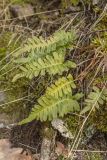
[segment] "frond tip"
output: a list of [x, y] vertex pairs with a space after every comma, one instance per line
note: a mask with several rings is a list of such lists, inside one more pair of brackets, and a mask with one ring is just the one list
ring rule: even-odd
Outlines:
[[72, 87], [73, 89], [77, 87], [76, 86], [73, 79], [72, 75], [69, 74], [66, 79], [66, 77], [59, 78], [55, 83], [56, 84], [53, 84], [49, 87], [47, 88], [46, 93], [48, 95], [58, 98], [59, 97], [63, 97], [61, 96], [66, 95], [70, 93], [72, 94]]

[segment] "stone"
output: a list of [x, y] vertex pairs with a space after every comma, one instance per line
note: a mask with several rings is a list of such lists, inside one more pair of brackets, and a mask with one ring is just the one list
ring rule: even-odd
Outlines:
[[21, 20], [25, 17], [27, 17], [34, 14], [34, 10], [32, 6], [33, 5], [27, 4], [22, 5], [24, 6], [20, 5], [11, 5], [9, 9], [13, 17], [17, 17]]
[[69, 130], [64, 123], [65, 122], [61, 119], [56, 119], [51, 122], [53, 128], [59, 131], [63, 137], [67, 138], [72, 139], [74, 138], [72, 134]]
[[99, 2], [99, 0], [93, 0], [93, 5], [97, 5]]
[[2, 91], [0, 91], [0, 103], [5, 101], [6, 97], [5, 93]]
[[28, 154], [25, 153], [21, 154], [23, 149], [21, 148], [13, 148], [11, 147], [12, 145], [8, 139], [1, 139], [0, 142], [0, 160], [32, 160], [32, 156]]

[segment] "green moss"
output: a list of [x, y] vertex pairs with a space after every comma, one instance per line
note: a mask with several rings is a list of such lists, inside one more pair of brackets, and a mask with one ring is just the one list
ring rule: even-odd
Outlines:
[[105, 104], [105, 106], [99, 110], [93, 115], [91, 119], [90, 118], [91, 123], [95, 123], [94, 124], [98, 130], [99, 130], [103, 132], [107, 132], [107, 111], [106, 106], [107, 104]]
[[43, 137], [45, 137], [49, 139], [52, 139], [55, 132], [51, 126], [50, 123], [47, 122], [42, 125], [44, 126], [42, 132]]
[[76, 131], [76, 130], [78, 126], [79, 120], [78, 116], [72, 115], [67, 115], [65, 118], [65, 123], [66, 123], [68, 128], [71, 132], [74, 136]]
[[89, 160], [87, 159], [92, 160], [103, 160], [103, 159], [100, 153], [88, 153], [84, 155], [84, 160]]
[[11, 0], [9, 1], [13, 4], [19, 4], [30, 3], [32, 1], [30, 0]]
[[8, 32], [3, 32], [0, 36], [0, 59], [4, 57], [5, 56], [6, 56], [17, 48], [18, 48], [21, 42], [19, 41], [17, 41], [18, 35], [15, 33], [7, 31]]
[[80, 0], [70, 0], [71, 4], [73, 4], [75, 6], [79, 4]]
[[[24, 109], [24, 101], [17, 101], [15, 104], [14, 102], [15, 100], [25, 96], [27, 89], [26, 91], [27, 85], [26, 87], [27, 81], [25, 80], [21, 80], [16, 83], [13, 84], [12, 81], [13, 76], [17, 73], [17, 69], [15, 65], [11, 60], [12, 60], [11, 53], [13, 51], [18, 47], [19, 47], [20, 43], [21, 42], [17, 41], [17, 35], [14, 33], [7, 31], [2, 33], [0, 39], [0, 68], [1, 66], [0, 73], [0, 91], [2, 91], [7, 90], [4, 92], [5, 98], [5, 99], [2, 106], [0, 107], [0, 111], [3, 112], [5, 112], [12, 115], [13, 114], [15, 113], [15, 117], [17, 114], [19, 117], [20, 113], [19, 115], [20, 110], [22, 112], [23, 107]], [[13, 104], [12, 102], [13, 100]], [[10, 104], [7, 104], [8, 103]], [[7, 105], [4, 105], [5, 104]], [[26, 110], [25, 111], [26, 113]]]

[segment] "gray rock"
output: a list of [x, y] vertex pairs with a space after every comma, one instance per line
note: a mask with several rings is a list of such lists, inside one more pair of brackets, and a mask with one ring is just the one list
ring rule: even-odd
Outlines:
[[21, 20], [25, 17], [29, 16], [34, 14], [34, 10], [32, 6], [33, 5], [27, 4], [22, 5], [24, 6], [20, 5], [11, 5], [9, 9], [13, 17], [17, 17]]
[[6, 97], [4, 92], [0, 91], [0, 103], [5, 101], [5, 99]]
[[93, 0], [93, 5], [97, 5], [99, 2], [99, 0]]
[[59, 131], [63, 137], [67, 138], [72, 139], [74, 138], [72, 134], [66, 126], [65, 127], [64, 121], [63, 121], [60, 119], [56, 119], [51, 122], [53, 128]]

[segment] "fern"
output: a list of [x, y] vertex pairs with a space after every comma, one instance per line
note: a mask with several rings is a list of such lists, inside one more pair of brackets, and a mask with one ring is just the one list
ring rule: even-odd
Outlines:
[[56, 84], [53, 84], [49, 87], [48, 87], [46, 91], [46, 95], [48, 95], [58, 98], [59, 97], [63, 97], [63, 95], [69, 95], [67, 94], [72, 93], [72, 87], [73, 89], [77, 87], [76, 86], [73, 79], [72, 75], [69, 74], [67, 77], [68, 78], [63, 77], [58, 79], [55, 83]]
[[66, 32], [62, 30], [53, 34], [53, 36], [49, 37], [48, 40], [46, 40], [41, 37], [37, 38], [37, 37], [32, 38], [28, 40], [27, 44], [26, 44], [15, 54], [18, 54], [18, 52], [22, 51], [22, 53], [31, 53], [26, 56], [28, 57], [17, 58], [14, 63], [18, 63], [22, 66], [18, 69], [20, 69], [20, 73], [16, 75], [13, 79], [13, 82], [22, 77], [26, 77], [30, 79], [34, 78], [32, 77], [38, 77], [36, 76], [40, 75], [44, 76], [47, 72], [50, 75], [60, 74], [61, 75], [64, 71], [68, 71], [70, 67], [71, 68], [75, 68], [76, 66], [76, 64], [74, 62], [68, 61], [65, 62], [65, 56], [66, 46], [67, 46], [75, 40], [76, 36], [75, 32], [73, 30], [70, 32]]
[[29, 38], [25, 45], [19, 49], [19, 50], [13, 55], [17, 57], [18, 56], [23, 53], [30, 53], [29, 55], [33, 54], [32, 55], [34, 59], [34, 57], [37, 58], [42, 56], [46, 56], [46, 55], [60, 49], [64, 54], [65, 52], [64, 47], [66, 50], [67, 45], [71, 44], [75, 41], [76, 37], [75, 31], [73, 30], [69, 31], [71, 32], [65, 32], [64, 30], [60, 30], [62, 31], [59, 31], [55, 33], [47, 39], [46, 40], [42, 37], [36, 38], [38, 37]]
[[58, 73], [59, 74], [61, 75], [63, 72], [64, 71], [68, 71], [70, 67], [71, 68], [75, 68], [76, 66], [75, 62], [69, 61], [64, 62], [64, 58], [60, 53], [59, 55], [56, 51], [55, 53], [54, 51], [53, 56], [50, 56], [48, 55], [43, 59], [40, 58], [35, 61], [31, 63], [27, 63], [24, 68], [23, 66], [20, 67], [21, 73], [20, 73], [14, 77], [13, 81], [15, 81], [19, 78], [22, 77], [26, 77], [30, 79], [34, 78], [32, 77], [38, 77], [36, 76], [40, 75], [44, 76], [46, 73], [46, 72], [50, 75], [54, 75]]
[[30, 122], [35, 119], [43, 121], [50, 120], [54, 119], [58, 117], [62, 117], [66, 114], [72, 111], [79, 111], [80, 109], [79, 105], [76, 99], [74, 97], [76, 96], [68, 95], [66, 96], [64, 96], [60, 98], [57, 98], [49, 96], [50, 97], [45, 96], [41, 97], [38, 101], [38, 104], [34, 106], [34, 107], [28, 118], [24, 119], [20, 124], [24, 124]]
[[89, 94], [86, 100], [85, 101], [85, 106], [83, 110], [82, 109], [81, 114], [83, 114], [89, 111], [89, 109], [90, 111], [94, 104], [94, 106], [95, 106], [93, 110], [94, 111], [96, 110], [94, 109], [99, 109], [100, 106], [104, 104], [105, 101], [107, 101], [107, 89], [105, 89], [101, 92], [99, 88], [95, 87], [93, 87], [93, 91], [89, 93]]
[[[46, 72], [49, 75], [62, 75], [63, 71], [67, 72], [70, 68], [75, 68], [76, 66], [77, 65], [73, 62], [68, 60], [65, 61], [65, 57], [67, 46], [68, 48], [71, 42], [71, 45], [74, 41], [76, 37], [75, 33], [73, 30], [70, 32], [60, 31], [53, 34], [54, 35], [45, 40], [44, 38], [40, 37], [39, 38], [35, 37], [31, 39], [29, 39], [27, 43], [15, 54], [16, 57], [22, 53], [28, 53], [26, 57], [21, 58], [17, 58], [15, 63], [17, 63], [21, 64], [19, 74], [16, 75], [13, 80], [14, 81], [22, 77], [26, 77], [30, 79], [34, 77], [41, 76], [45, 76]], [[56, 82], [46, 89], [46, 93], [38, 99], [38, 104], [34, 106], [31, 113], [28, 118], [22, 121], [21, 124], [29, 122], [35, 119], [43, 121], [50, 120], [59, 117], [57, 116], [62, 117], [66, 114], [72, 111], [79, 111], [80, 107], [77, 101], [81, 98], [81, 94], [72, 95], [72, 89], [75, 89], [76, 87], [74, 83], [73, 77], [70, 75], [65, 78], [66, 77], [59, 78]]]

